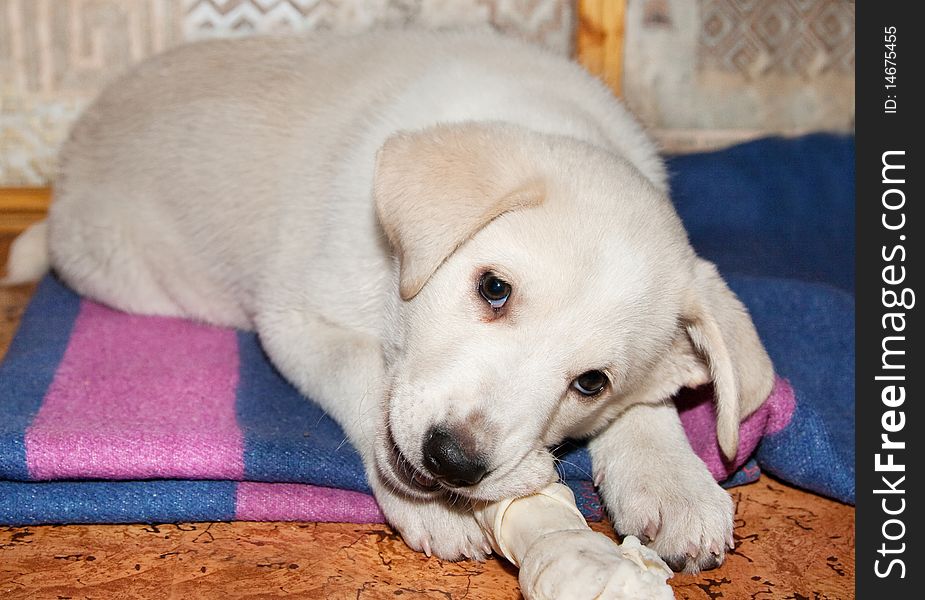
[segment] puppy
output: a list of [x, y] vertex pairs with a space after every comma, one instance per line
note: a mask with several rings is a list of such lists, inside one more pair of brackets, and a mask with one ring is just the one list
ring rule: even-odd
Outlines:
[[61, 154], [62, 169], [47, 223], [30, 232], [12, 258], [40, 272], [48, 246], [51, 266], [78, 292], [128, 312], [189, 318], [257, 331], [268, 355], [284, 376], [340, 423], [365, 462], [369, 481], [386, 516], [412, 548], [447, 559], [482, 558], [490, 547], [471, 514], [471, 503], [533, 493], [557, 478], [550, 447], [568, 438], [589, 438], [596, 480], [618, 532], [642, 537], [675, 567], [693, 571], [718, 565], [732, 542], [732, 502], [690, 447], [670, 398], [682, 387], [713, 383], [720, 445], [729, 458], [736, 452], [738, 426], [770, 393], [773, 369], [746, 311], [710, 264], [696, 256], [666, 194], [666, 173], [652, 143], [606, 88], [576, 65], [536, 48], [486, 33], [383, 32], [356, 37], [258, 38], [193, 44], [153, 58], [109, 86], [78, 122]]

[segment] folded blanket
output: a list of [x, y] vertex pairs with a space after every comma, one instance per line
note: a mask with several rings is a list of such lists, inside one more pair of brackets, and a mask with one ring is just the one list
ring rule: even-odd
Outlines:
[[[254, 334], [177, 319], [128, 315], [81, 298], [50, 275], [40, 284], [0, 370], [0, 524], [248, 519], [369, 522], [383, 519], [367, 487], [361, 461], [335, 422], [283, 380], [265, 357]], [[678, 399], [683, 422], [694, 447], [718, 480], [728, 479], [756, 449], [763, 435], [770, 441], [793, 429], [792, 416], [803, 409], [790, 384], [780, 378], [768, 402], [742, 424], [740, 454], [731, 465], [721, 460], [716, 441], [710, 386], [682, 393]], [[584, 447], [563, 447], [560, 474], [577, 492], [586, 516], [599, 519], [601, 509], [590, 482], [590, 462]], [[766, 291], [767, 281], [744, 281], [739, 292], [746, 301], [780, 301]], [[763, 443], [756, 456], [769, 455], [773, 471], [786, 479], [798, 460], [767, 452]], [[732, 482], [754, 479], [759, 473], [753, 464], [738, 472]], [[807, 458], [805, 449], [794, 451], [802, 462]], [[782, 316], [789, 323], [794, 314]]]

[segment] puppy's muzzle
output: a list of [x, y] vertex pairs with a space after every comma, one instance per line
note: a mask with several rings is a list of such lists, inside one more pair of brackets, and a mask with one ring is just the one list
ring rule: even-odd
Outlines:
[[454, 435], [443, 429], [435, 428], [430, 431], [424, 444], [422, 453], [424, 466], [439, 482], [447, 487], [456, 488], [473, 486], [481, 481], [489, 471], [485, 463], [479, 455], [467, 449], [458, 436]]

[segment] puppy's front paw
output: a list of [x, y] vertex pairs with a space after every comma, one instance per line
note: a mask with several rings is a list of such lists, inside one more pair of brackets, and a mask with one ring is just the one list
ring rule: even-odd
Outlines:
[[454, 506], [441, 497], [429, 500], [416, 499], [401, 495], [388, 490], [376, 490], [376, 498], [387, 520], [401, 535], [407, 545], [415, 550], [447, 560], [460, 560], [464, 559], [483, 560], [492, 552], [491, 546], [485, 534], [474, 518], [471, 510], [466, 502], [460, 501]]
[[600, 485], [600, 490], [610, 513], [616, 530], [622, 534], [634, 535], [644, 540], [676, 571], [696, 572], [717, 567], [723, 562], [726, 550], [733, 547], [733, 503], [729, 494], [717, 484], [703, 464], [699, 464], [673, 465], [669, 468], [663, 464], [659, 467], [605, 477]]

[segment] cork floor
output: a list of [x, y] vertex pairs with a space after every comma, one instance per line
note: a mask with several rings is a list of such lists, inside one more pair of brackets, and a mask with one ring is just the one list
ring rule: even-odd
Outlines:
[[[0, 527], [0, 597], [5, 599], [264, 598], [288, 596], [296, 598], [410, 599], [519, 599], [516, 570], [495, 557], [485, 562], [445, 562], [410, 551], [388, 526], [327, 523], [257, 523], [235, 522], [140, 525], [91, 525]], [[848, 599], [854, 597], [854, 509], [763, 476], [757, 483], [731, 490], [736, 506], [735, 548], [721, 568], [694, 576], [679, 574], [670, 581], [679, 599]], [[28, 286], [0, 290], [0, 355], [4, 354], [33, 288]], [[0, 261], [4, 261], [9, 239], [0, 239]], [[608, 524], [600, 523], [593, 528], [612, 534]]]

